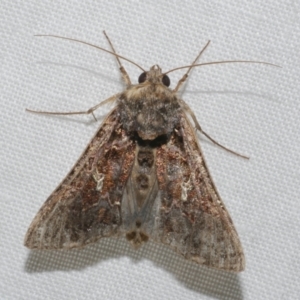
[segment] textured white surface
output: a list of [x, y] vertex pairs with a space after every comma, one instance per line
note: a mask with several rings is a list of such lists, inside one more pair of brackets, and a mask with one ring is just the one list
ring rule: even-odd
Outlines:
[[[20, 1], [2, 0], [0, 13], [1, 35], [0, 61], [1, 65], [1, 97], [0, 200], [0, 299], [257, 299], [300, 299], [300, 255], [300, 212], [299, 191], [300, 181], [299, 94], [299, 52], [300, 42], [299, 1], [260, 0], [244, 1], [120, 1], [113, 3], [105, 1]], [[183, 92], [183, 98], [194, 110], [202, 127], [221, 143], [237, 151], [251, 156], [250, 162], [240, 159], [216, 147], [202, 137], [202, 147], [215, 182], [231, 214], [243, 244], [246, 256], [246, 272], [237, 275], [211, 270], [186, 261], [164, 246], [150, 243], [138, 251], [132, 250], [125, 240], [103, 240], [84, 249], [67, 252], [31, 252], [22, 245], [25, 233], [33, 217], [47, 197], [67, 173], [99, 126], [90, 116], [47, 117], [25, 113], [25, 108], [54, 111], [70, 111], [87, 109], [121, 90], [122, 84], [116, 63], [112, 56], [83, 45], [56, 39], [32, 37], [36, 34], [56, 34], [80, 39], [109, 48], [102, 34], [103, 28], [107, 31], [119, 53], [134, 60], [145, 68], [157, 63], [165, 70], [190, 63], [209, 38], [212, 42], [201, 60], [252, 59], [280, 64], [282, 69], [260, 65], [224, 65], [199, 68], [193, 71]], [[134, 82], [141, 72], [132, 65], [124, 64]], [[171, 73], [172, 87], [184, 72]], [[109, 110], [100, 108], [96, 115], [100, 118]]]

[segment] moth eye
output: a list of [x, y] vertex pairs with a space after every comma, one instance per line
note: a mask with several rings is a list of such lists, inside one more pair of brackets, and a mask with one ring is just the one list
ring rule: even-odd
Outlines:
[[138, 81], [140, 83], [146, 82], [145, 81], [147, 76], [146, 72], [144, 72], [139, 76]]
[[170, 85], [170, 80], [168, 76], [167, 75], [163, 75], [162, 82], [165, 86], [169, 87]]

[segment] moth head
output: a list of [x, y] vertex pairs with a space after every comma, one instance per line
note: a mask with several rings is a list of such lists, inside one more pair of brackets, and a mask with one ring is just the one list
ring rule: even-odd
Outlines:
[[157, 84], [159, 83], [167, 87], [169, 87], [170, 83], [170, 80], [168, 76], [162, 73], [161, 68], [157, 65], [155, 65], [151, 67], [149, 71], [142, 72], [138, 79], [138, 81], [140, 84], [146, 82], [146, 81]]

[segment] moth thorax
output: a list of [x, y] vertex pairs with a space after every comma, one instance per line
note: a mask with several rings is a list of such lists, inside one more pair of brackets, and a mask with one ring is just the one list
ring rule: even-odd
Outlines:
[[143, 85], [132, 86], [121, 95], [119, 101], [121, 122], [129, 135], [137, 134], [142, 140], [153, 140], [162, 135], [170, 135], [173, 131], [176, 122], [178, 124], [178, 110], [180, 107], [177, 96], [173, 94], [169, 88], [162, 86], [162, 84], [155, 84], [151, 82], [147, 82], [147, 84]]

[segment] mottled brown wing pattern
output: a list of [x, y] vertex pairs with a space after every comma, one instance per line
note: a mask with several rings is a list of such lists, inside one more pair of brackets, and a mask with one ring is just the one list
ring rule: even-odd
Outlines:
[[119, 229], [121, 222], [120, 202], [134, 160], [135, 150], [135, 145], [125, 132], [119, 119], [118, 106], [108, 116], [72, 170], [64, 180], [50, 196], [37, 214], [28, 230], [25, 239], [25, 246], [34, 249], [66, 249], [83, 246], [96, 241], [100, 238], [119, 234]]
[[236, 231], [229, 215], [214, 186], [196, 138], [194, 130], [183, 112], [179, 119], [179, 125], [175, 129], [168, 143], [157, 149], [157, 159], [156, 163], [159, 188], [161, 195], [161, 206], [158, 219], [157, 230], [154, 239], [169, 245], [186, 258], [211, 267], [225, 270], [238, 272], [243, 270], [245, 264], [243, 251]]
[[127, 87], [123, 92], [108, 99], [85, 112], [73, 112], [68, 114], [91, 113], [104, 103], [116, 100], [117, 104], [108, 116], [70, 173], [46, 201], [29, 227], [24, 244], [31, 249], [68, 249], [82, 246], [96, 241], [102, 237], [125, 235], [129, 242], [136, 248], [151, 239], [168, 245], [188, 259], [210, 267], [231, 271], [243, 271], [245, 263], [243, 251], [236, 231], [226, 209], [217, 192], [209, 173], [193, 128], [187, 116], [191, 116], [197, 128], [201, 129], [193, 113], [183, 101], [178, 98], [176, 93], [206, 46], [173, 90], [168, 88], [170, 81], [166, 74], [178, 69], [178, 67], [164, 74], [158, 65], [152, 66], [149, 71], [143, 71], [139, 78], [139, 84], [132, 85], [128, 75], [118, 59], [121, 71]]

